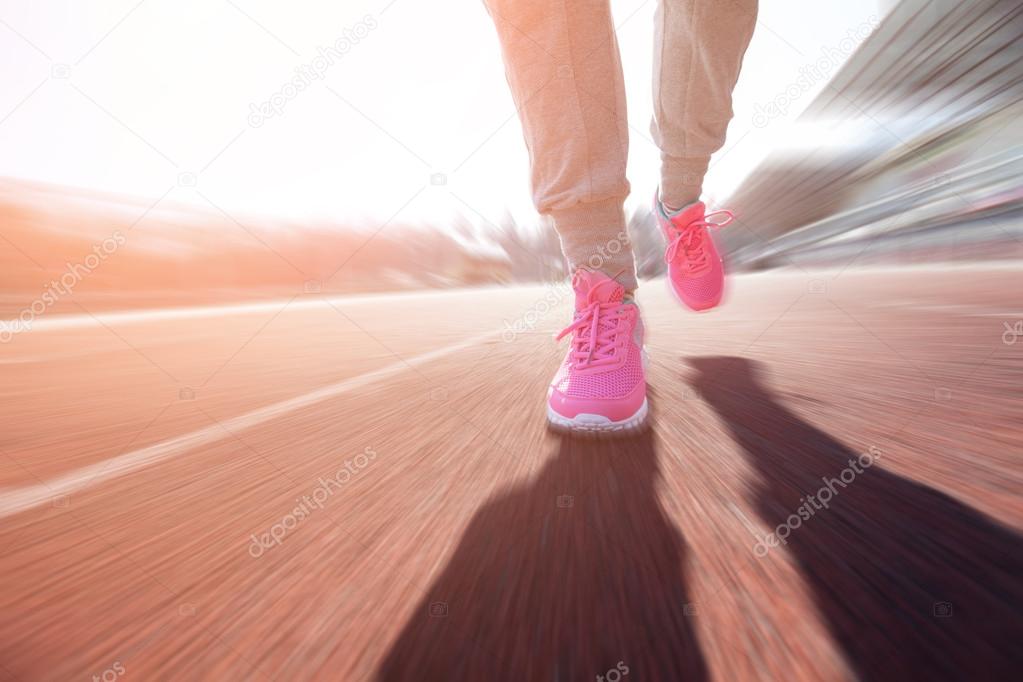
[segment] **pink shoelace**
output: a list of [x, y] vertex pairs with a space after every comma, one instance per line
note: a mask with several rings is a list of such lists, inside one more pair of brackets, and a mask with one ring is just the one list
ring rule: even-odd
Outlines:
[[[708, 234], [704, 228], [719, 229], [734, 221], [734, 214], [728, 210], [720, 210], [706, 214], [703, 219], [692, 221], [683, 228], [676, 227], [676, 235], [669, 244], [665, 252], [664, 262], [669, 264], [675, 261], [681, 252], [685, 257], [684, 264], [688, 273], [696, 275], [706, 271], [709, 266], [705, 245]], [[710, 219], [719, 216], [724, 216], [723, 220], [716, 222]]]
[[573, 333], [571, 357], [576, 368], [585, 368], [593, 365], [606, 364], [615, 360], [615, 353], [618, 346], [618, 335], [620, 331], [620, 314], [624, 305], [621, 301], [602, 302], [594, 297], [595, 289], [590, 294], [590, 301], [584, 309], [576, 311], [576, 319], [556, 336], [556, 340], [560, 340], [569, 334]]

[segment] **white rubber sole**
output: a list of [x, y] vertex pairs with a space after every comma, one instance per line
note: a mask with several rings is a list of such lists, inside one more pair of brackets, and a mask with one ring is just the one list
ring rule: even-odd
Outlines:
[[554, 428], [573, 432], [595, 434], [633, 431], [642, 428], [648, 413], [648, 403], [645, 397], [643, 403], [634, 415], [620, 421], [613, 421], [606, 417], [601, 415], [582, 413], [573, 418], [569, 418], [559, 414], [548, 405], [547, 410], [547, 419]]

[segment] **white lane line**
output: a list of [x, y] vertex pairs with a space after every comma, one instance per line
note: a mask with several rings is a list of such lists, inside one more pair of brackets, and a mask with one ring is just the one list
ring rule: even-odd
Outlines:
[[16, 488], [0, 489], [0, 518], [50, 503], [54, 499], [64, 497], [109, 480], [143, 468], [194, 448], [228, 438], [231, 433], [236, 433], [280, 416], [346, 393], [464, 349], [501, 334], [500, 329], [475, 336], [458, 343], [412, 357], [298, 396], [265, 406], [206, 427], [93, 464], [38, 484]]
[[909, 312], [950, 312], [959, 312], [960, 316], [971, 317], [995, 317], [1016, 318], [1023, 317], [1023, 310], [1009, 310], [981, 305], [967, 304], [928, 304], [912, 301], [891, 301], [867, 306], [876, 309], [896, 308]]
[[[6, 331], [16, 334], [26, 334], [36, 331], [56, 330], [118, 324], [205, 318], [219, 318], [224, 316], [257, 313], [280, 309], [289, 300], [280, 299], [245, 303], [98, 312], [92, 315], [82, 314], [56, 314], [32, 320], [29, 328], [17, 318], [0, 319], [0, 331]], [[458, 296], [478, 296], [481, 292], [493, 296], [507, 293], [514, 294], [516, 289], [483, 287], [403, 292], [390, 292], [375, 294], [336, 296], [313, 296], [296, 298], [288, 306], [289, 311], [316, 309], [327, 303], [339, 305], [377, 305], [385, 303]]]

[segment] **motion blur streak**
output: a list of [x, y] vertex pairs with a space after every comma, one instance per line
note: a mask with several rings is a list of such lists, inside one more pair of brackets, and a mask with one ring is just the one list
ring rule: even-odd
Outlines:
[[[738, 219], [720, 233], [731, 277], [723, 307], [705, 315], [685, 314], [670, 297], [663, 275], [664, 246], [647, 207], [629, 215], [651, 364], [649, 429], [613, 441], [561, 437], [544, 427], [544, 394], [565, 350], [549, 338], [571, 318], [570, 291], [554, 231], [518, 223], [510, 214], [491, 220], [457, 169], [419, 168], [408, 174], [424, 187], [390, 198], [389, 219], [360, 223], [350, 217], [316, 223], [221, 207], [214, 174], [185, 173], [161, 197], [139, 198], [27, 180], [0, 178], [0, 680], [852, 681], [851, 680], [1016, 680], [1023, 665], [1023, 4], [1019, 0], [882, 0], [877, 19], [854, 29], [808, 84], [822, 89], [795, 121], [775, 116], [770, 105], [812, 95], [800, 83], [764, 102], [752, 124], [778, 145], [728, 199]], [[46, 84], [18, 94], [20, 111], [0, 112], [14, 144], [39, 113], [66, 100], [121, 130], [73, 89], [150, 48], [156, 39], [204, 66], [206, 53], [176, 50], [182, 38], [131, 27], [191, 22], [193, 33], [208, 11], [235, 30], [251, 31], [256, 48], [220, 65], [232, 81], [246, 73], [263, 40], [291, 62], [309, 63], [268, 31], [289, 37], [309, 20], [301, 11], [264, 23], [274, 4], [131, 2], [81, 68], [51, 62], [32, 42], [53, 23], [36, 2], [26, 32], [6, 8], [0, 35], [44, 61]], [[254, 127], [220, 156], [310, 180], [291, 156], [293, 131], [321, 113], [313, 94], [258, 130], [277, 130], [288, 151], [263, 146]], [[329, 78], [349, 68], [373, 84], [399, 15], [423, 5], [387, 2], [393, 9]], [[331, 150], [348, 177], [385, 187], [401, 168], [344, 146], [306, 145]], [[383, 127], [404, 139], [403, 88], [378, 88], [389, 96], [361, 116], [389, 114], [366, 128], [328, 129], [339, 144]], [[34, 130], [54, 151], [70, 140], [91, 151], [89, 127]], [[188, 91], [187, 78], [171, 68], [146, 83], [150, 93]], [[476, 129], [443, 95], [412, 112], [436, 107], [452, 126]], [[450, 200], [454, 219], [432, 224], [415, 202]], [[348, 181], [337, 202], [377, 201]], [[801, 51], [767, 24], [757, 26], [779, 49]], [[191, 103], [175, 134], [209, 112]], [[390, 72], [407, 71], [408, 57], [395, 50]], [[124, 105], [123, 83], [100, 81]], [[514, 110], [495, 118], [512, 135]]]
[[462, 350], [497, 334], [489, 332], [443, 348], [407, 358], [378, 369], [352, 377], [299, 396], [263, 407], [181, 436], [145, 447], [26, 488], [0, 490], [0, 516], [5, 516], [49, 503], [56, 498], [61, 498], [108, 479], [119, 476], [215, 441], [237, 435], [244, 430], [263, 423], [269, 420], [343, 394]]
[[[683, 326], [662, 281], [640, 291], [651, 334], [652, 430], [619, 442], [564, 440], [544, 430], [542, 395], [561, 354], [548, 335], [568, 311], [565, 303], [534, 332], [469, 345], [365, 386], [234, 428], [237, 416], [415, 355], [407, 325], [445, 313], [443, 349], [473, 328], [496, 328], [545, 296], [541, 287], [469, 292], [344, 309], [349, 321], [329, 307], [285, 309], [207, 383], [182, 394], [179, 385], [213, 372], [269, 314], [123, 324], [107, 329], [63, 329], [0, 347], [5, 377], [4, 426], [3, 486], [19, 489], [85, 469], [98, 471], [126, 446], [145, 448], [219, 422], [225, 437], [86, 486], [3, 519], [0, 528], [2, 591], [0, 658], [11, 679], [63, 679], [119, 661], [141, 678], [224, 679], [553, 679], [591, 679], [624, 660], [634, 679], [775, 679], [1002, 678], [1017, 662], [1023, 545], [1015, 529], [1023, 522], [1018, 390], [1021, 344], [1003, 338], [1003, 321], [1023, 318], [1020, 269], [976, 267], [768, 273], [737, 277], [731, 300], [714, 316], [690, 316]], [[378, 457], [261, 558], [249, 555], [250, 538], [280, 521], [314, 486], [368, 446]], [[853, 458], [873, 446], [882, 457], [763, 559], [752, 548]], [[39, 382], [39, 351], [52, 354], [45, 367], [60, 382]]]
[[951, 0], [902, 0], [797, 121], [793, 137], [802, 143], [777, 149], [730, 200], [750, 229], [732, 231], [728, 236], [734, 262], [759, 267], [796, 262], [962, 259], [978, 257], [1023, 257], [1023, 125], [1023, 4], [1016, 0], [986, 0], [962, 3]]

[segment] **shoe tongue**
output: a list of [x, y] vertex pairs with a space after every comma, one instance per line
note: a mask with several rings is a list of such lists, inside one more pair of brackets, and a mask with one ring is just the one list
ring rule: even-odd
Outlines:
[[678, 212], [670, 215], [670, 220], [677, 228], [682, 229], [688, 226], [691, 222], [704, 219], [706, 207], [703, 202], [697, 202], [684, 208]]
[[583, 270], [578, 270], [575, 275], [573, 284], [576, 295], [576, 309], [583, 308], [595, 302], [604, 303], [619, 303], [623, 301], [625, 291], [623, 286], [613, 279], [600, 272], [591, 272]]

